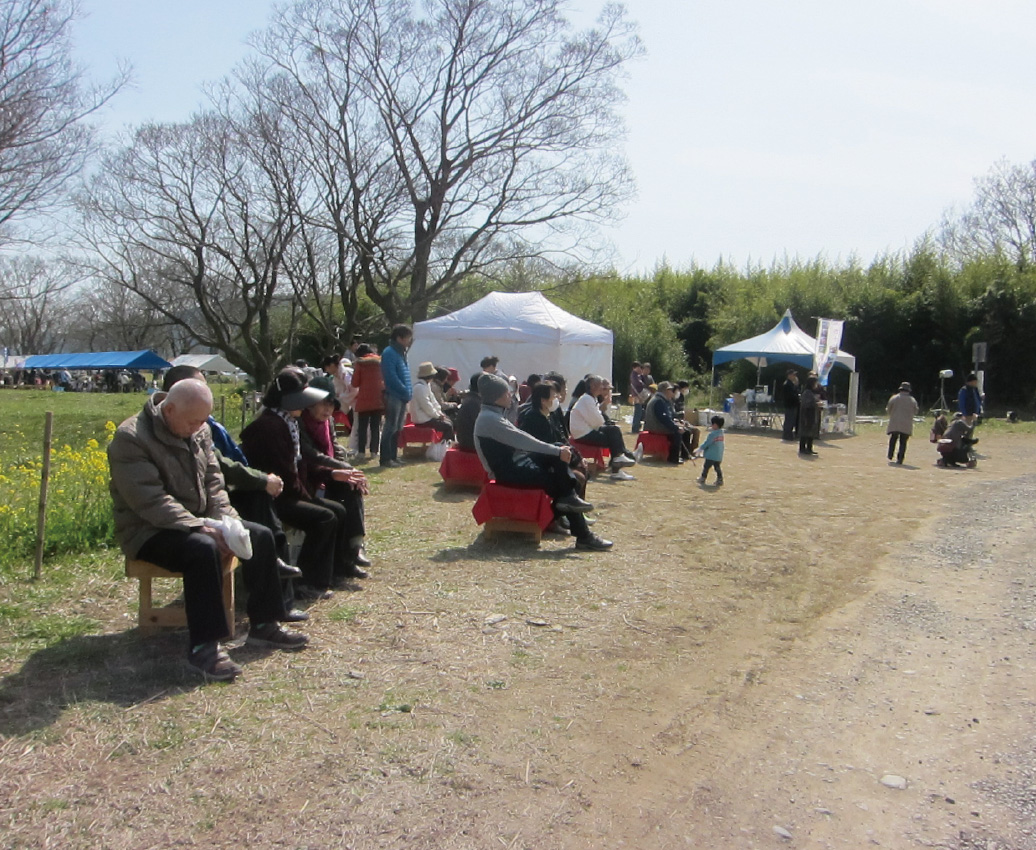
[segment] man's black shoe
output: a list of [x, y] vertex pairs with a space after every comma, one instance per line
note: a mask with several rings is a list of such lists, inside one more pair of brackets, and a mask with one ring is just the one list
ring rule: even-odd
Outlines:
[[557, 511], [567, 513], [581, 513], [593, 510], [593, 505], [589, 502], [573, 493], [569, 495], [555, 500], [554, 506]]
[[367, 556], [363, 547], [361, 546], [352, 553], [352, 562], [360, 567], [368, 567], [372, 566], [372, 561]]
[[286, 614], [282, 620], [282, 622], [300, 622], [309, 620], [310, 616], [309, 613], [299, 609], [292, 609]]
[[278, 557], [277, 562], [278, 571], [280, 576], [286, 578], [301, 578], [303, 574], [301, 569], [286, 562]]
[[581, 538], [577, 538], [575, 545], [577, 549], [587, 549], [595, 551], [605, 551], [609, 549], [613, 546], [613, 542], [602, 538], [595, 534], [591, 533], [587, 537]]

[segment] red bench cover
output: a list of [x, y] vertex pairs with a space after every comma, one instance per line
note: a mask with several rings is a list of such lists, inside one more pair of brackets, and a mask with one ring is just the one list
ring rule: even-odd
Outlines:
[[484, 487], [472, 509], [472, 513], [477, 523], [481, 525], [492, 519], [507, 519], [537, 523], [544, 530], [552, 521], [554, 517], [551, 500], [543, 490], [498, 484], [494, 481], [489, 481]]

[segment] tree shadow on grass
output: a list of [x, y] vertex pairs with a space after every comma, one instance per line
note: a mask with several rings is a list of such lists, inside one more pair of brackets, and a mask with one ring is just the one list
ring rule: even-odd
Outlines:
[[140, 703], [158, 700], [203, 685], [202, 676], [186, 667], [186, 632], [178, 630], [145, 637], [133, 629], [122, 633], [73, 636], [31, 654], [20, 669], [0, 679], [0, 736], [20, 735], [49, 726], [57, 720], [66, 708], [84, 702], [105, 702], [126, 708]]

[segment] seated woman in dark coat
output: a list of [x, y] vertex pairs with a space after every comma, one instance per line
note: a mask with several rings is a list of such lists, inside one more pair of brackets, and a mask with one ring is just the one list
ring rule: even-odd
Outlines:
[[345, 507], [331, 499], [319, 498], [308, 480], [306, 465], [302, 461], [301, 436], [298, 420], [304, 409], [328, 397], [327, 391], [309, 387], [304, 373], [296, 367], [288, 367], [279, 373], [263, 398], [264, 411], [241, 432], [241, 446], [253, 466], [265, 472], [278, 475], [283, 481], [283, 490], [275, 500], [275, 507], [282, 522], [304, 531], [305, 537], [298, 561], [306, 585], [297, 588], [297, 595], [328, 597], [332, 586], [358, 574], [349, 552], [349, 530]]
[[[558, 388], [553, 382], [543, 380], [533, 386], [528, 406], [518, 421], [519, 428], [545, 443], [561, 446], [569, 445], [569, 441], [560, 424], [558, 417], [552, 415], [559, 407]], [[576, 479], [578, 495], [585, 499], [587, 476], [587, 465], [577, 451], [572, 450], [572, 458], [569, 465]]]

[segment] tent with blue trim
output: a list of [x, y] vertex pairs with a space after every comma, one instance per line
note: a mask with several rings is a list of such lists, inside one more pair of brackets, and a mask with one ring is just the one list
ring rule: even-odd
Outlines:
[[26, 358], [24, 368], [34, 369], [100, 370], [104, 369], [141, 370], [168, 369], [172, 365], [152, 350], [126, 351], [34, 355]]
[[[813, 369], [817, 341], [796, 324], [789, 308], [774, 328], [760, 335], [717, 349], [713, 355], [713, 367], [735, 360], [746, 359], [760, 367], [773, 363], [787, 362], [808, 369]], [[834, 363], [855, 373], [855, 357], [839, 349]]]

